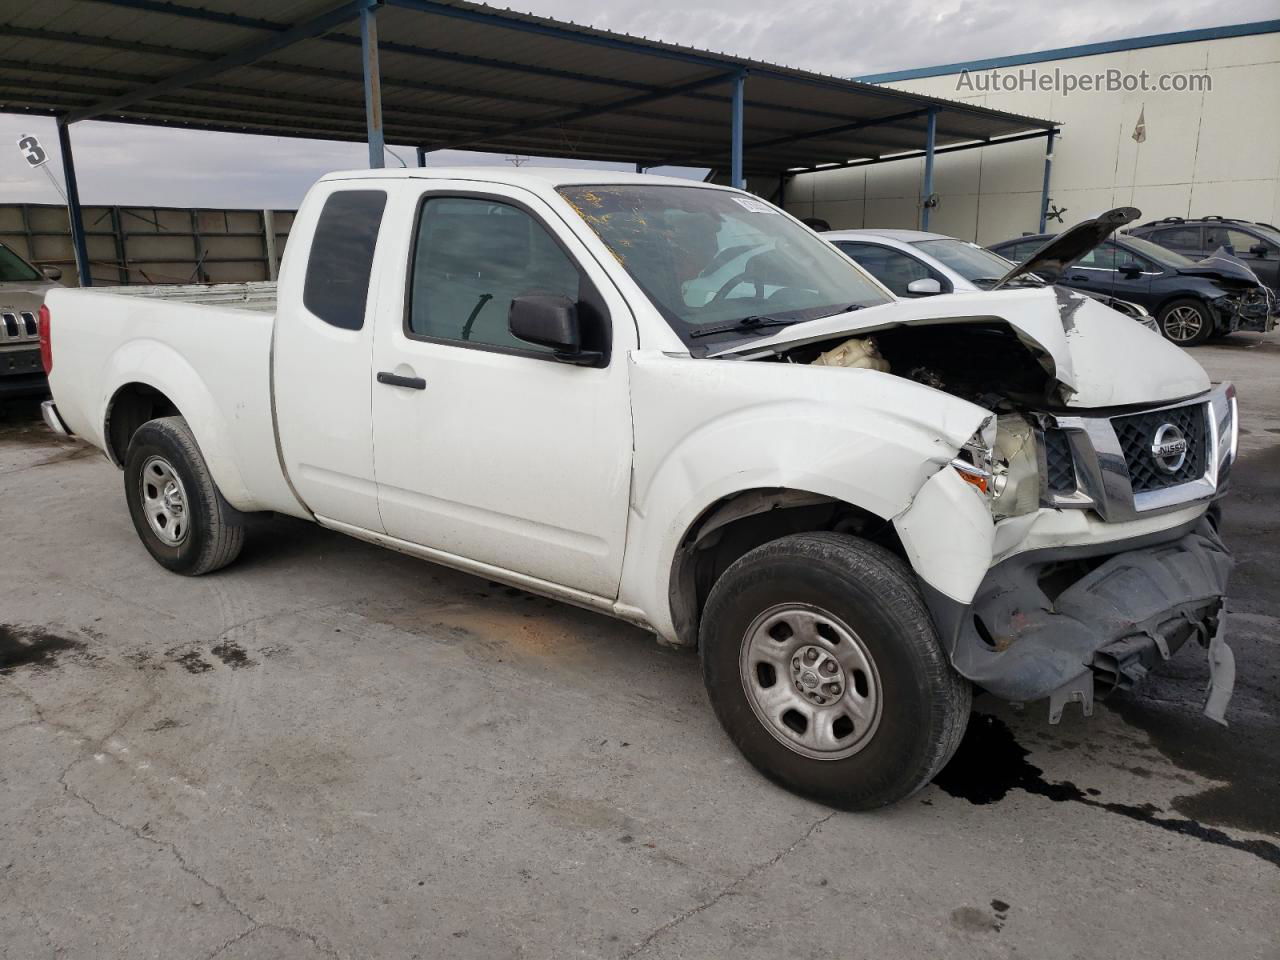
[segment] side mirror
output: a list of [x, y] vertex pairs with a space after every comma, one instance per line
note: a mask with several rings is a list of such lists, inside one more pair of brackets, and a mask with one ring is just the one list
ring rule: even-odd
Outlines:
[[908, 293], [916, 295], [936, 295], [942, 292], [940, 282], [934, 278], [922, 278], [911, 281], [907, 286]]
[[1259, 258], [1265, 258], [1268, 254], [1268, 247], [1262, 243], [1258, 243], [1251, 246], [1248, 252], [1252, 255]]
[[553, 349], [556, 359], [566, 362], [591, 366], [601, 359], [600, 351], [583, 350], [578, 308], [576, 302], [563, 295], [530, 293], [512, 298], [507, 322], [511, 334], [520, 340]]
[[62, 276], [62, 272], [60, 268], [53, 266], [46, 266], [41, 268], [41, 271], [46, 278], [52, 281], [56, 281], [60, 280]]
[[1127, 279], [1136, 279], [1141, 276], [1142, 271], [1140, 266], [1134, 262], [1127, 262], [1121, 264], [1118, 269], [1121, 275]]

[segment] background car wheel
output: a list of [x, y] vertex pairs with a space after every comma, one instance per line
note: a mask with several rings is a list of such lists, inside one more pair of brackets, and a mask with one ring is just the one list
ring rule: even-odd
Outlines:
[[186, 421], [179, 416], [152, 420], [142, 425], [131, 438], [125, 462], [124, 477], [126, 499], [136, 531], [151, 555], [163, 566], [172, 571], [191, 576], [207, 573], [229, 564], [239, 555], [244, 541], [244, 515], [230, 506], [218, 491]]
[[1200, 344], [1207, 340], [1214, 332], [1214, 320], [1208, 307], [1202, 302], [1192, 299], [1178, 299], [1161, 308], [1158, 319], [1161, 332], [1169, 341], [1184, 347]]
[[926, 785], [953, 754], [968, 722], [972, 686], [951, 668], [913, 577], [902, 560], [884, 548], [844, 534], [811, 533], [786, 537], [752, 550], [729, 567], [711, 590], [701, 623], [700, 644], [704, 680], [714, 708], [728, 735], [752, 764], [777, 783], [835, 807], [852, 810], [872, 809], [903, 799]]

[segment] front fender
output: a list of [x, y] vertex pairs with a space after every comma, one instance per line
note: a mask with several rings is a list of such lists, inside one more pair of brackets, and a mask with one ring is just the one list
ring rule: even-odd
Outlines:
[[640, 609], [661, 637], [676, 640], [669, 595], [671, 566], [686, 532], [709, 507], [727, 496], [753, 489], [780, 488], [803, 491], [846, 502], [886, 520], [903, 513], [925, 481], [949, 461], [990, 414], [983, 408], [911, 381], [870, 370], [728, 360], [698, 360], [637, 353], [630, 358], [635, 437], [635, 461], [626, 552], [619, 603]]
[[111, 406], [120, 389], [132, 383], [143, 384], [160, 392], [170, 399], [189, 425], [218, 489], [232, 506], [247, 511], [262, 509], [248, 488], [237, 465], [230, 427], [208, 386], [195, 368], [174, 348], [154, 339], [138, 339], [125, 344], [113, 354], [108, 362], [103, 380], [105, 391], [99, 408], [105, 411], [103, 422], [96, 427], [103, 432], [99, 437], [103, 450], [110, 450], [104, 433], [111, 414]]

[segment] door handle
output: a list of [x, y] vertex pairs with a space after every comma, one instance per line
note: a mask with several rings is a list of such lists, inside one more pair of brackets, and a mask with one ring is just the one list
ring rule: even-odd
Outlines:
[[378, 372], [376, 378], [378, 382], [387, 385], [419, 390], [425, 390], [426, 382], [424, 378], [403, 376], [387, 372]]
[[1067, 279], [1072, 281], [1079, 282], [1086, 282], [1088, 279], [1088, 277], [1081, 275], [1075, 274], [1077, 275], [1068, 275]]

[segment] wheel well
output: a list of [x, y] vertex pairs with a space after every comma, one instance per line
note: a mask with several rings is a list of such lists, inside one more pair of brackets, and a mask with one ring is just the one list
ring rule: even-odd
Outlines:
[[904, 548], [891, 522], [844, 501], [804, 491], [778, 488], [745, 491], [721, 499], [706, 509], [685, 534], [673, 560], [669, 589], [672, 618], [681, 643], [696, 645], [701, 614], [714, 583], [733, 562], [762, 544], [796, 533], [831, 531], [855, 534], [905, 556]]
[[104, 431], [108, 456], [118, 467], [123, 467], [129, 444], [136, 430], [150, 420], [162, 417], [179, 415], [179, 410], [173, 402], [160, 391], [145, 384], [135, 382], [124, 385], [115, 393], [107, 409]]

